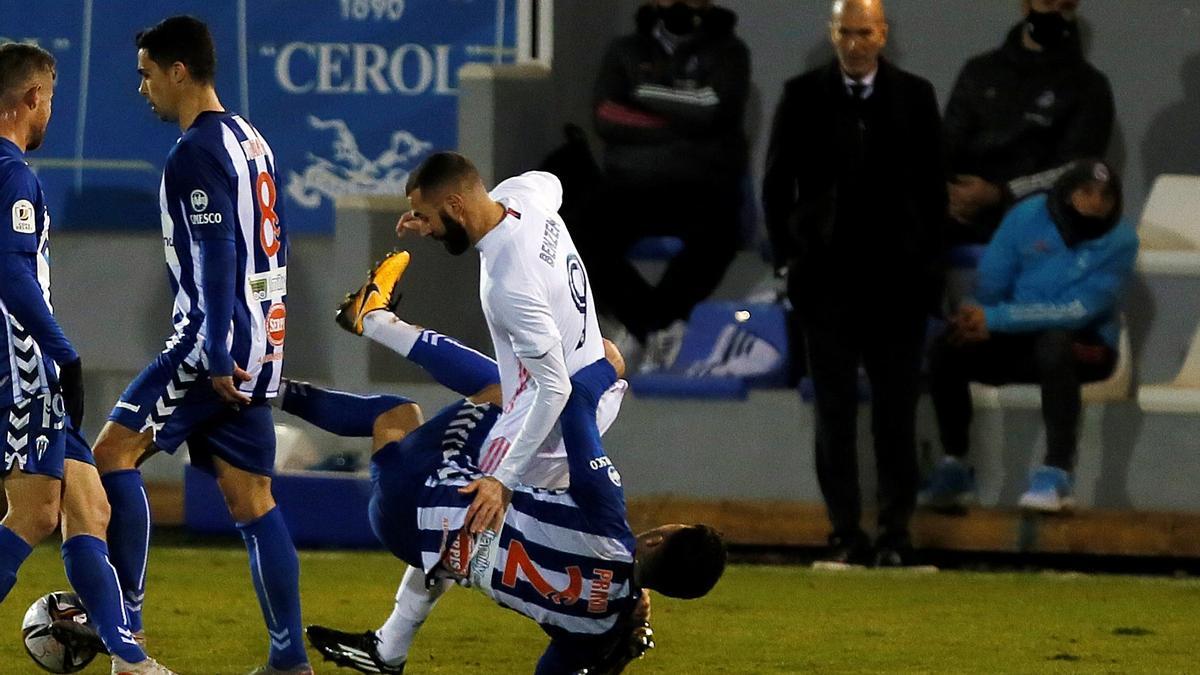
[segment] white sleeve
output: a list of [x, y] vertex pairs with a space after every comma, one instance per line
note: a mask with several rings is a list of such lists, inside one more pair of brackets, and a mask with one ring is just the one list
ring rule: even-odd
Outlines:
[[522, 274], [513, 274], [494, 286], [488, 296], [488, 302], [496, 322], [503, 332], [507, 333], [515, 354], [519, 358], [540, 356], [552, 350], [561, 350], [562, 339], [541, 285], [537, 280]]
[[533, 402], [508, 452], [494, 472], [492, 476], [511, 489], [516, 486], [536, 453], [555, 426], [571, 392], [570, 376], [560, 346], [539, 356], [519, 356], [520, 362], [529, 373], [535, 390]]
[[560, 181], [556, 175], [547, 172], [537, 171], [532, 171], [525, 174], [528, 177], [537, 185], [537, 192], [546, 202], [546, 206], [552, 211], [556, 212], [561, 208], [563, 197], [563, 189]]

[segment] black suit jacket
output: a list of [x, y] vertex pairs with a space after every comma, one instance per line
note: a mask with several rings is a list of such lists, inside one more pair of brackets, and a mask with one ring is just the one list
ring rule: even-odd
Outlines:
[[[788, 81], [775, 117], [764, 178], [763, 203], [777, 267], [789, 266], [794, 289], [827, 296], [864, 271], [855, 258], [858, 251], [880, 274], [881, 293], [922, 294], [917, 300], [925, 306], [940, 285], [942, 252], [941, 234], [947, 203], [940, 130], [940, 115], [933, 86], [927, 81], [881, 60], [871, 96], [879, 110], [873, 136], [878, 144], [870, 171], [870, 185], [842, 186], [839, 168], [851, 143], [847, 136], [847, 95], [841, 71], [836, 62]], [[868, 196], [871, 210], [882, 216], [862, 233], [836, 233], [835, 228], [847, 226], [838, 213], [839, 193], [850, 189]], [[849, 237], [856, 251], [847, 251], [844, 243]]]

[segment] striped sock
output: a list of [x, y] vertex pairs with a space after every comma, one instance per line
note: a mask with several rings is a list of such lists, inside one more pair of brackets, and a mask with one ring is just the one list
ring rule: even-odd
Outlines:
[[279, 670], [288, 670], [307, 662], [302, 629], [299, 589], [299, 564], [297, 554], [280, 510], [276, 507], [256, 520], [237, 525], [248, 551], [251, 576], [268, 630], [270, 643], [269, 666]]
[[413, 402], [405, 397], [390, 395], [376, 395], [364, 396], [320, 387], [307, 383], [288, 380], [282, 393], [281, 409], [333, 434], [345, 437], [372, 437], [375, 420], [381, 415], [399, 406]]
[[118, 656], [129, 663], [139, 663], [148, 657], [133, 638], [128, 616], [122, 597], [117, 573], [110, 561], [106, 542], [89, 535], [77, 535], [66, 540], [62, 545], [61, 550], [67, 577], [86, 608], [90, 619], [111, 654]]
[[364, 336], [390, 348], [426, 370], [437, 382], [463, 396], [471, 396], [491, 385], [499, 383], [498, 367], [495, 361], [479, 352], [435, 331], [416, 327], [387, 312], [372, 312], [364, 318]]
[[16, 583], [18, 570], [32, 551], [32, 547], [19, 536], [4, 526], [0, 524], [0, 601], [1, 603]]
[[137, 633], [143, 629], [142, 614], [151, 523], [148, 500], [140, 471], [133, 469], [110, 472], [101, 477], [111, 508], [111, 517], [108, 530], [109, 557], [117, 571], [120, 585], [124, 592], [127, 613], [131, 630]]

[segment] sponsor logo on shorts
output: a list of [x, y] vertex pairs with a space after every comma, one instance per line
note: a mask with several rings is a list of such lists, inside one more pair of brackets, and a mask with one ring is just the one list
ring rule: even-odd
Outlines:
[[209, 201], [208, 195], [202, 190], [196, 189], [191, 192], [190, 197], [191, 208], [197, 213], [205, 211], [207, 209]]
[[35, 210], [33, 204], [28, 200], [22, 199], [16, 201], [12, 207], [12, 226], [14, 231], [23, 234], [34, 234], [36, 230], [35, 217]]
[[286, 308], [284, 304], [280, 303], [274, 303], [269, 309], [265, 319], [267, 332], [267, 338], [271, 345], [278, 347], [283, 346], [285, 338], [286, 320]]

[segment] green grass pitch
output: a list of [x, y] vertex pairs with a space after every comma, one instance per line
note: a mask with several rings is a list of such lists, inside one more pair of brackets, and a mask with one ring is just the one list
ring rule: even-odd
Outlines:
[[[1079, 673], [1109, 672], [1181, 673], [1197, 670], [1200, 581], [1183, 579], [1047, 574], [856, 572], [816, 572], [801, 568], [733, 565], [710, 597], [685, 603], [655, 596], [653, 621], [659, 646], [627, 673], [783, 673], [820, 672]], [[197, 545], [184, 541], [152, 546], [146, 612], [152, 654], [183, 674], [245, 673], [265, 658], [266, 637], [251, 587], [244, 549], [236, 545]], [[546, 639], [534, 624], [468, 590], [454, 589], [444, 598], [414, 644], [407, 673], [530, 673]], [[377, 626], [386, 617], [404, 566], [386, 554], [371, 552], [301, 552], [304, 621], [357, 630]], [[17, 586], [0, 611], [0, 674], [38, 672], [20, 647], [19, 628], [24, 609], [42, 593], [67, 587], [56, 545], [41, 545], [22, 569]], [[98, 659], [84, 673], [108, 673], [107, 660]], [[330, 665], [314, 661], [317, 672], [335, 672]]]

